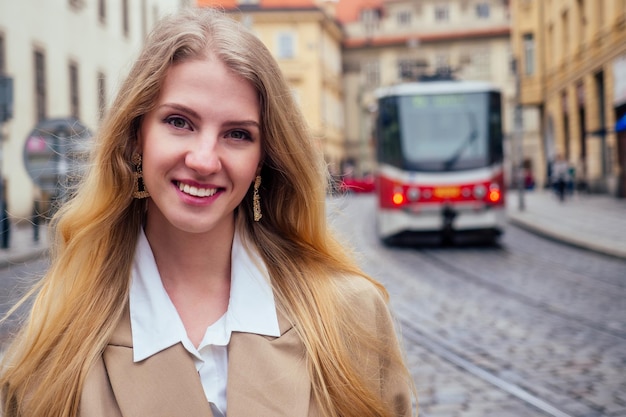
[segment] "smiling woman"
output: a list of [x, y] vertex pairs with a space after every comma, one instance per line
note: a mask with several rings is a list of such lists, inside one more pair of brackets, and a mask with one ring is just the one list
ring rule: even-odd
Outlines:
[[414, 392], [382, 285], [364, 273], [326, 225], [326, 166], [274, 58], [256, 36], [222, 13], [207, 9], [189, 9], [167, 18], [156, 26], [100, 128], [91, 168], [73, 199], [61, 208], [53, 220], [54, 241], [50, 268], [32, 292], [34, 304], [27, 322], [6, 353], [0, 372], [3, 417], [78, 416], [84, 417], [163, 416], [357, 417], [408, 416], [414, 414]]

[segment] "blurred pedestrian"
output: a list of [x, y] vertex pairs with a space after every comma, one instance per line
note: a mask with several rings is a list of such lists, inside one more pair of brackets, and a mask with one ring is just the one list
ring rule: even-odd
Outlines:
[[557, 195], [560, 201], [564, 201], [567, 188], [568, 184], [570, 181], [570, 167], [567, 161], [561, 154], [557, 154], [552, 166], [551, 178], [552, 178], [554, 188]]
[[535, 182], [534, 177], [530, 168], [524, 168], [524, 186], [526, 190], [533, 190], [535, 187]]
[[0, 375], [4, 417], [77, 416], [85, 417], [158, 416], [331, 416], [352, 417], [412, 415], [413, 386], [403, 358], [382, 285], [364, 274], [325, 223], [326, 166], [273, 56], [255, 36], [223, 13], [206, 9], [190, 9], [161, 21], [152, 33], [99, 130], [93, 165], [75, 196], [53, 218], [55, 237], [49, 270], [35, 291], [34, 305], [22, 330], [6, 353]]

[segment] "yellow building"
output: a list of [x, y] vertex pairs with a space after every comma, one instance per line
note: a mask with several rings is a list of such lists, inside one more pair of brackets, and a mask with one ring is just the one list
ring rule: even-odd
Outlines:
[[543, 146], [540, 155], [534, 157], [545, 162], [546, 172], [550, 161], [558, 154], [563, 154], [575, 170], [576, 184], [582, 189], [626, 197], [626, 132], [616, 132], [616, 124], [626, 113], [626, 0], [513, 0], [512, 5], [513, 20], [512, 29], [513, 51], [519, 63], [520, 98], [522, 106], [535, 108], [540, 115]]
[[336, 174], [344, 157], [344, 125], [341, 77], [341, 47], [342, 33], [339, 24], [333, 17], [332, 3], [320, 0], [198, 0], [198, 5], [223, 8], [251, 28], [273, 54], [285, 75], [314, 135], [319, 139], [331, 173]]

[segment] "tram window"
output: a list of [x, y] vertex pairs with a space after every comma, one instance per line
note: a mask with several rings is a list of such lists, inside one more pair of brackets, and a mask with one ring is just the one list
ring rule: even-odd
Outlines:
[[388, 163], [396, 166], [401, 167], [403, 163], [400, 135], [400, 129], [398, 117], [397, 98], [391, 97], [381, 101], [379, 106], [377, 143], [378, 151], [378, 157], [379, 161]]

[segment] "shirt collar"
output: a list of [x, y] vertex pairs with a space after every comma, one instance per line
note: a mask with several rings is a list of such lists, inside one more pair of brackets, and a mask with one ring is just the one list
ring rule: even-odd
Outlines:
[[[134, 361], [138, 362], [180, 342], [191, 352], [197, 351], [189, 340], [181, 320], [162, 284], [152, 250], [142, 229], [139, 234], [132, 270], [130, 294], [129, 299]], [[280, 336], [274, 298], [265, 264], [257, 253], [244, 247], [239, 234], [235, 233], [231, 253], [231, 285], [228, 309], [225, 316], [208, 328], [200, 347], [210, 344], [227, 345], [233, 331], [252, 333], [276, 337]]]

